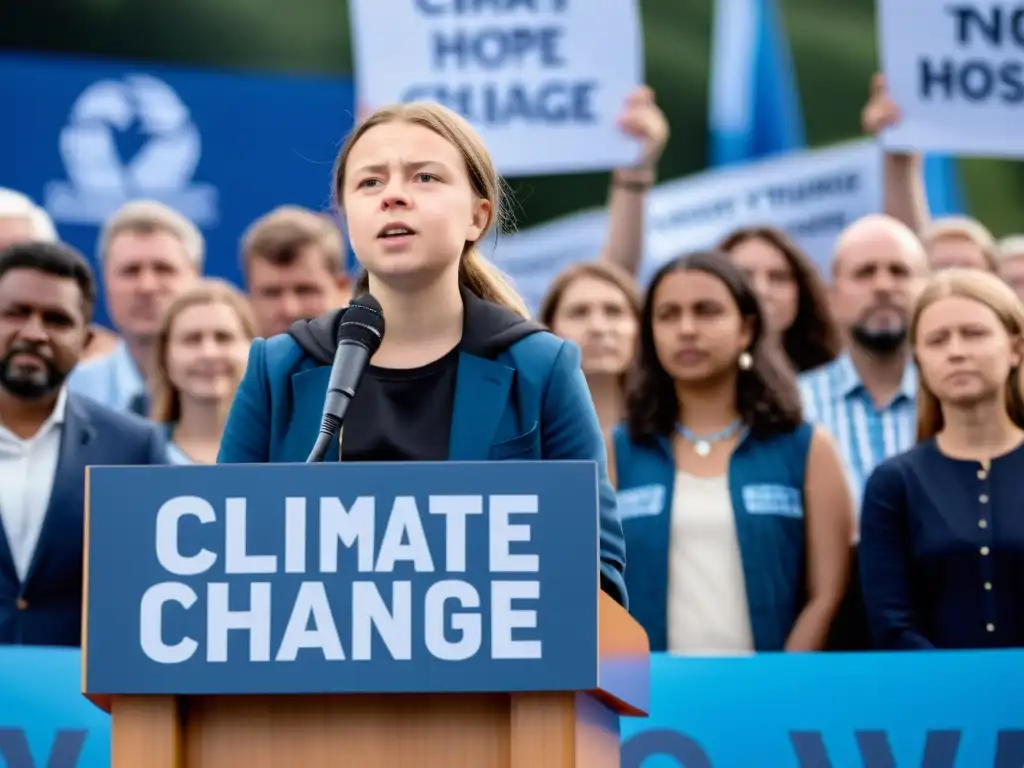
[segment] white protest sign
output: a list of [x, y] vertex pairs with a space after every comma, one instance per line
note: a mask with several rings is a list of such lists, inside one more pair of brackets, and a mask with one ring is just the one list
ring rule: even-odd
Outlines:
[[[848, 224], [865, 215], [883, 210], [883, 161], [881, 148], [872, 139], [853, 142], [787, 155], [742, 166], [710, 171], [658, 185], [651, 193], [647, 204], [644, 257], [640, 278], [644, 281], [665, 261], [688, 251], [711, 247], [736, 228], [754, 225], [776, 226], [788, 233], [808, 254], [826, 277], [835, 239]], [[512, 280], [532, 308], [536, 309], [553, 277], [569, 264], [596, 259], [605, 244], [608, 222], [606, 209], [596, 209], [573, 215], [511, 235], [498, 235], [496, 245], [487, 244], [483, 250]]]
[[882, 65], [893, 100], [900, 106], [901, 122], [881, 135], [883, 143], [888, 149], [919, 152], [936, 152], [970, 156], [1024, 157], [1024, 5], [1018, 0], [974, 0], [970, 2], [940, 2], [936, 0], [878, 0]]
[[357, 93], [361, 107], [371, 110], [390, 103], [424, 99], [440, 102], [467, 117], [481, 133], [503, 176], [550, 174], [603, 170], [637, 162], [640, 147], [615, 126], [628, 94], [642, 81], [642, 41], [637, 0], [350, 0]]

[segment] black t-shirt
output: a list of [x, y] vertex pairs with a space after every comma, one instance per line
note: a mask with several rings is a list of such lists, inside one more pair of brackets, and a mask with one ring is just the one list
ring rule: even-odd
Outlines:
[[443, 461], [448, 459], [449, 440], [460, 349], [456, 347], [440, 359], [416, 369], [388, 369], [369, 366], [365, 372], [347, 414], [342, 437], [341, 455], [342, 461]]

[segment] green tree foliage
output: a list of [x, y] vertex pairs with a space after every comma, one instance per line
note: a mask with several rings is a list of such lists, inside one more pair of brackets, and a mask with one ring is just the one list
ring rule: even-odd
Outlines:
[[[347, 76], [353, 67], [347, 13], [343, 0], [134, 0], [47, 0], [0, 4], [0, 46], [250, 70]], [[859, 115], [877, 59], [873, 0], [781, 0], [803, 99], [809, 143], [816, 146], [854, 137], [859, 134]], [[660, 169], [662, 178], [679, 177], [703, 169], [707, 154], [706, 118], [713, 0], [641, 0], [646, 45], [646, 75], [672, 125], [672, 136]], [[1024, 164], [990, 160], [968, 160], [961, 163], [970, 209], [999, 234], [1024, 230]], [[603, 202], [608, 186], [604, 173], [512, 180], [519, 226], [533, 224]]]

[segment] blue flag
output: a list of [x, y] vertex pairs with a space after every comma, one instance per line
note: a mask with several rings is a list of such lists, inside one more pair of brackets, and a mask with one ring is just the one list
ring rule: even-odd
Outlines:
[[924, 174], [926, 193], [930, 211], [933, 216], [942, 216], [963, 214], [965, 210], [960, 184], [956, 158], [944, 155], [927, 155], [924, 159]]
[[[736, 164], [804, 148], [806, 144], [803, 113], [788, 39], [776, 0], [716, 0], [714, 20], [709, 103], [710, 166]], [[930, 155], [925, 158], [924, 172], [927, 197], [932, 214], [938, 216], [963, 213], [965, 209], [955, 157]]]
[[710, 164], [715, 166], [735, 164], [803, 148], [805, 144], [804, 120], [787, 37], [775, 0], [716, 0], [714, 22], [709, 104]]

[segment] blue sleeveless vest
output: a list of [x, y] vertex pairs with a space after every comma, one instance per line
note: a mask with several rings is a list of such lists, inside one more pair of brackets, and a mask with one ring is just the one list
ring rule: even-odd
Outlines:
[[[755, 651], [781, 651], [805, 600], [805, 533], [803, 511], [805, 469], [813, 428], [804, 422], [792, 432], [761, 440], [747, 435], [735, 448], [728, 469], [728, 480], [742, 562]], [[637, 445], [630, 440], [624, 423], [613, 429], [619, 512], [625, 536], [627, 561], [625, 579], [630, 597], [630, 612], [649, 634], [651, 651], [666, 651], [670, 521], [676, 469], [669, 439], [659, 438], [651, 444]]]

